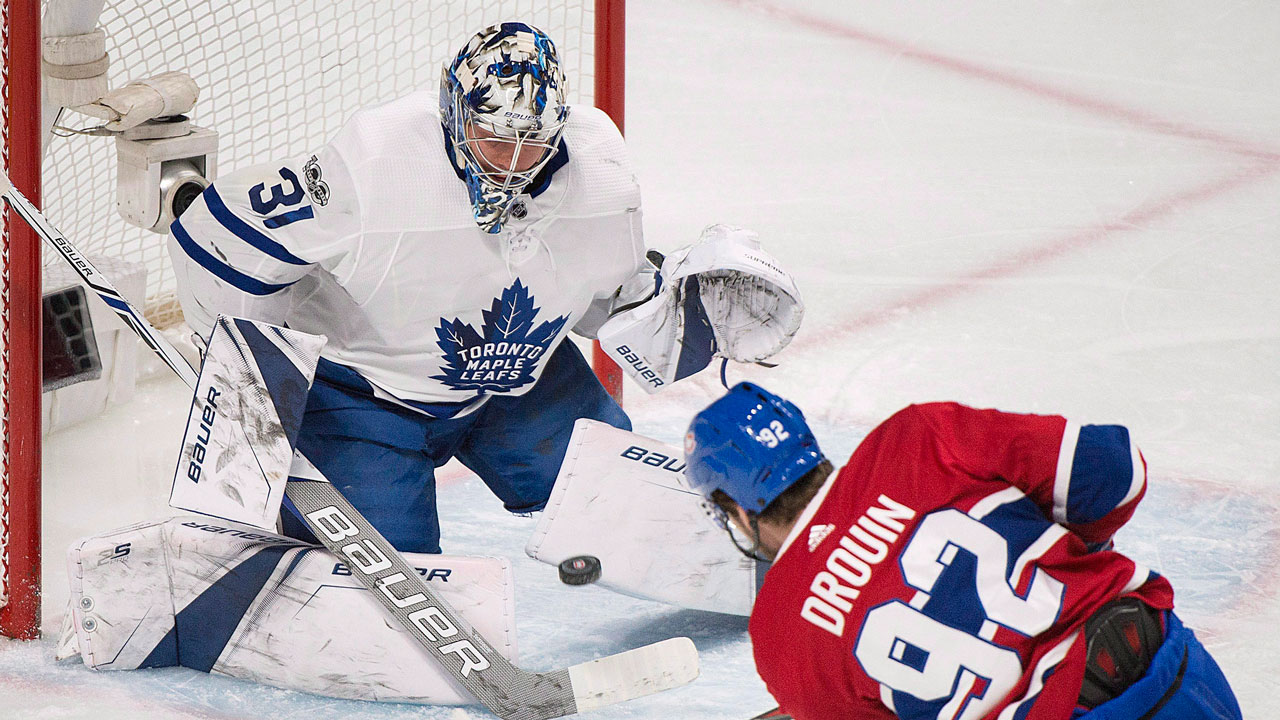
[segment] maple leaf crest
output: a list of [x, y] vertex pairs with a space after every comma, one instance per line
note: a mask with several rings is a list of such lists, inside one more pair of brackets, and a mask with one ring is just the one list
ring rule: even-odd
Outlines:
[[482, 393], [507, 392], [533, 382], [535, 369], [568, 320], [567, 314], [534, 326], [540, 311], [528, 290], [518, 278], [488, 309], [481, 312], [483, 322], [479, 331], [456, 317], [452, 321], [442, 318], [436, 330], [439, 346], [443, 352], [445, 361], [441, 374], [431, 376], [454, 389]]

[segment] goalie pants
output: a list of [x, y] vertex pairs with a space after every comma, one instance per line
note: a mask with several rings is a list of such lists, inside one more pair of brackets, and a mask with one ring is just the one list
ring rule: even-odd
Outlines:
[[[624, 412], [604, 389], [574, 343], [565, 341], [555, 350], [533, 388], [522, 396], [493, 396], [479, 410], [458, 418], [432, 417], [373, 396], [370, 385], [352, 369], [321, 359], [297, 440], [298, 447], [397, 549], [410, 552], [441, 553], [434, 470], [455, 457], [478, 475], [513, 514], [542, 510], [548, 499], [577, 418], [593, 419], [629, 431], [632, 425]], [[282, 514], [283, 534], [315, 543], [315, 537], [291, 511]]]
[[1241, 711], [1232, 690], [1219, 667], [1190, 629], [1186, 628], [1172, 611], [1165, 611], [1165, 637], [1145, 674], [1116, 697], [1088, 711], [1076, 710], [1072, 720], [1241, 720]]

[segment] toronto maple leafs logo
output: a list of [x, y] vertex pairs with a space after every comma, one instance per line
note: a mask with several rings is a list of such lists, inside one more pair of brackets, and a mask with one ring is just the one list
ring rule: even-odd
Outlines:
[[568, 320], [567, 314], [534, 326], [539, 310], [527, 288], [517, 279], [488, 309], [482, 311], [483, 324], [479, 332], [469, 324], [456, 318], [451, 321], [442, 318], [437, 329], [438, 343], [444, 354], [443, 374], [431, 377], [455, 389], [484, 393], [507, 392], [533, 382], [535, 367]]

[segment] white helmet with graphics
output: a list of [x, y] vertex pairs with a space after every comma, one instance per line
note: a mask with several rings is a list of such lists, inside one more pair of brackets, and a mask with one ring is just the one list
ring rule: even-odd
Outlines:
[[556, 48], [547, 34], [524, 23], [504, 23], [488, 27], [472, 37], [443, 71], [440, 96], [441, 119], [451, 144], [454, 164], [467, 183], [477, 225], [490, 233], [498, 233], [517, 197], [556, 154], [569, 109], [565, 101], [566, 87]]

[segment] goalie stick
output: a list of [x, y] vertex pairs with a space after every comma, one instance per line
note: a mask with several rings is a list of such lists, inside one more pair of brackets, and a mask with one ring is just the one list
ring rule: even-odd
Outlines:
[[774, 709], [753, 717], [751, 720], [793, 720], [791, 716], [784, 713], [778, 708], [774, 708]]
[[[294, 467], [284, 494], [328, 550], [345, 559], [368, 590], [448, 674], [499, 717], [510, 720], [542, 720], [576, 713], [686, 685], [698, 675], [698, 654], [690, 638], [678, 637], [569, 667], [543, 672], [530, 672], [513, 665], [441, 600], [380, 533], [369, 524], [313, 465], [295, 449]], [[0, 169], [0, 193], [18, 215], [77, 271], [83, 280], [192, 389], [199, 378], [194, 368], [14, 186]]]

